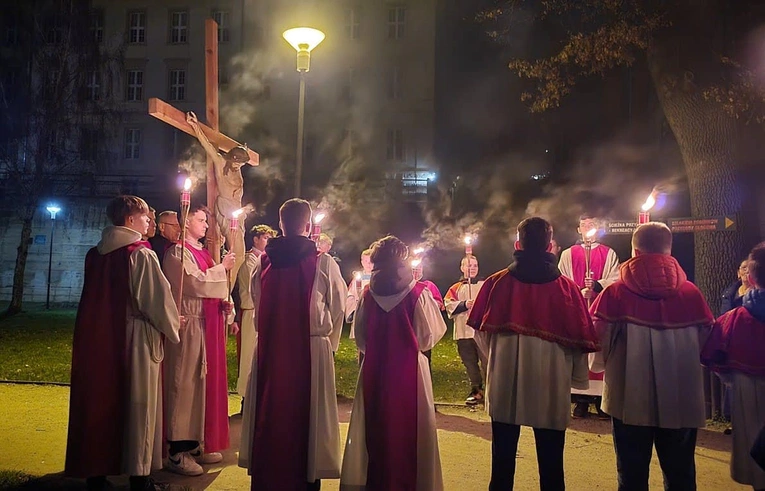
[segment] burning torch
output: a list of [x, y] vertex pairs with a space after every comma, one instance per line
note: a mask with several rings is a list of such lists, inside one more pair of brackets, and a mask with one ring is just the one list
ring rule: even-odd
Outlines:
[[650, 222], [650, 211], [656, 203], [655, 192], [652, 192], [649, 196], [645, 202], [641, 207], [638, 218], [638, 224], [641, 225]]
[[353, 272], [354, 280], [354, 285], [356, 292], [356, 299], [360, 298], [362, 290], [362, 272], [358, 271]]
[[313, 224], [311, 238], [312, 240], [317, 241], [319, 236], [321, 233], [321, 222], [326, 218], [327, 214], [324, 212], [318, 212], [313, 218]]
[[470, 274], [470, 257], [472, 256], [473, 250], [472, 245], [474, 240], [473, 236], [468, 234], [463, 239], [465, 246], [466, 269], [465, 274], [467, 280], [468, 290], [468, 295], [470, 300], [472, 300], [472, 286]]
[[182, 266], [179, 287], [179, 294], [177, 303], [179, 315], [181, 315], [181, 305], [183, 294], [183, 290], [185, 270], [185, 250], [184, 252], [186, 237], [186, 224], [190, 207], [190, 191], [192, 184], [191, 178], [186, 178], [183, 187], [180, 198], [181, 216], [181, 220], [180, 222], [182, 227], [181, 236], [181, 262]]
[[413, 279], [415, 279], [415, 281], [418, 281], [417, 277], [417, 273], [422, 262], [422, 258], [413, 258], [410, 263], [412, 271]]
[[[241, 230], [239, 224], [239, 217], [245, 212], [244, 208], [241, 208], [234, 211], [229, 221], [229, 228], [231, 240], [230, 246], [233, 251], [234, 247], [234, 244], [238, 238], [237, 235]], [[228, 281], [229, 291], [231, 291], [231, 286], [232, 280], [231, 275], [231, 271], [227, 271], [227, 277]]]

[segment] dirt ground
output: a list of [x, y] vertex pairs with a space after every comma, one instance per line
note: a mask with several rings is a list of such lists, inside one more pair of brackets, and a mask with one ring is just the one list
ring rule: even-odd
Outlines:
[[[0, 469], [18, 470], [40, 477], [23, 487], [27, 489], [84, 489], [84, 482], [62, 478], [68, 409], [68, 387], [0, 384], [0, 436]], [[488, 417], [483, 411], [472, 411], [464, 407], [440, 405], [438, 409], [439, 446], [446, 490], [467, 491], [487, 489], [490, 469], [490, 448], [491, 430]], [[565, 467], [567, 490], [612, 490], [616, 488], [616, 469], [609, 422], [593, 419], [573, 420], [566, 437]], [[241, 490], [249, 488], [249, 479], [244, 470], [235, 466], [239, 442], [241, 418], [238, 414], [240, 399], [236, 396], [230, 396], [232, 448], [225, 452], [223, 463], [206, 467], [206, 475], [188, 479], [163, 471], [154, 474], [156, 480], [171, 484], [171, 489]], [[700, 430], [696, 455], [698, 490], [749, 490], [733, 482], [729, 476], [731, 437], [714, 430]], [[537, 464], [532, 430], [524, 428], [519, 444], [516, 477], [516, 490], [538, 490]], [[342, 435], [346, 432], [351, 409], [351, 400], [341, 400], [339, 404]], [[659, 465], [654, 455], [651, 470], [651, 490], [663, 489]], [[322, 490], [338, 490], [338, 480], [328, 480], [322, 483]], [[127, 489], [127, 478], [110, 479], [117, 489]]]

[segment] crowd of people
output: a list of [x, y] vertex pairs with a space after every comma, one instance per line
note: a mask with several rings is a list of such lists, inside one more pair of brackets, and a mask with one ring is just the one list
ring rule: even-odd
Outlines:
[[[453, 320], [457, 348], [471, 386], [467, 405], [485, 404], [492, 430], [490, 490], [513, 490], [517, 447], [521, 425], [534, 429], [541, 490], [564, 490], [565, 433], [572, 416], [611, 419], [619, 490], [647, 490], [651, 457], [655, 447], [667, 490], [696, 490], [695, 453], [697, 430], [705, 426], [703, 365], [718, 373], [727, 389], [733, 430], [732, 478], [757, 490], [765, 489], [765, 359], [765, 242], [754, 248], [741, 266], [738, 284], [726, 293], [731, 303], [716, 321], [704, 298], [672, 256], [672, 233], [664, 223], [641, 224], [632, 235], [632, 257], [620, 265], [614, 251], [596, 240], [597, 220], [586, 215], [578, 222], [581, 241], [557, 255], [551, 223], [534, 216], [518, 224], [512, 264], [483, 280], [478, 277], [478, 259], [470, 253], [460, 262], [461, 279], [442, 296], [434, 284], [422, 279], [422, 265], [410, 263], [409, 248], [395, 236], [382, 237], [361, 253], [361, 269], [347, 285], [331, 251], [331, 237], [312, 240], [312, 209], [307, 201], [291, 198], [279, 209], [281, 235], [266, 225], [253, 228], [253, 245], [243, 260], [228, 252], [217, 265], [202, 244], [207, 230], [207, 209], [192, 205], [184, 224], [173, 211], [157, 214], [138, 196], [118, 196], [107, 206], [111, 224], [85, 259], [85, 281], [74, 332], [69, 428], [65, 471], [68, 476], [87, 479], [88, 489], [106, 489], [108, 476], [128, 474], [131, 489], [156, 489], [149, 475], [160, 467], [189, 477], [204, 474], [203, 465], [218, 463], [229, 443], [225, 334], [238, 335], [238, 392], [243, 398], [239, 465], [249, 470], [252, 490], [319, 490], [323, 479], [340, 479], [340, 490], [443, 490], [429, 354], [447, 331], [444, 315]], [[334, 358], [346, 320], [359, 351], [360, 371], [343, 454], [338, 419]], [[185, 243], [178, 243], [185, 226]]]

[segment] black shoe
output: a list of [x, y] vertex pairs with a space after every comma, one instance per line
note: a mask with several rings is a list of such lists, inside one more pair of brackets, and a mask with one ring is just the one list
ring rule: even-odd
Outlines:
[[728, 427], [724, 430], [723, 434], [726, 435], [731, 435], [733, 431], [733, 429], [732, 427]]
[[577, 402], [573, 410], [572, 415], [575, 419], [587, 418], [589, 414], [589, 403]]
[[111, 485], [105, 476], [94, 476], [86, 479], [86, 487], [88, 491], [102, 491], [110, 489]]
[[169, 485], [164, 483], [158, 483], [154, 481], [151, 477], [145, 476], [130, 476], [129, 480], [130, 484], [130, 491], [163, 491], [169, 489]]
[[474, 406], [483, 403], [484, 399], [483, 391], [479, 387], [474, 387], [471, 392], [468, 396], [465, 402], [468, 406]]

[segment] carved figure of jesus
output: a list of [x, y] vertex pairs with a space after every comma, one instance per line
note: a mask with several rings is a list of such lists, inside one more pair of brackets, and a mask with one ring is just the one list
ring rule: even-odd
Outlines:
[[211, 144], [199, 127], [197, 116], [192, 112], [188, 112], [185, 119], [193, 129], [199, 141], [209, 158], [213, 161], [218, 195], [215, 204], [214, 211], [220, 234], [225, 238], [227, 248], [235, 253], [236, 261], [230, 276], [234, 279], [245, 258], [244, 231], [244, 219], [239, 219], [239, 232], [232, 232], [229, 225], [233, 213], [242, 207], [243, 186], [242, 165], [256, 165], [249, 161], [248, 151], [243, 147], [236, 147], [227, 152], [221, 152]]

